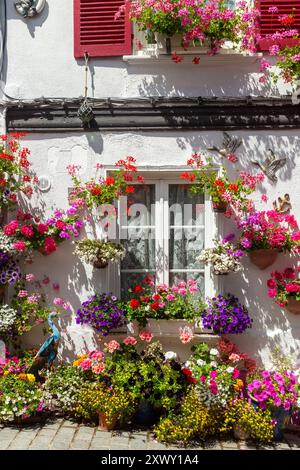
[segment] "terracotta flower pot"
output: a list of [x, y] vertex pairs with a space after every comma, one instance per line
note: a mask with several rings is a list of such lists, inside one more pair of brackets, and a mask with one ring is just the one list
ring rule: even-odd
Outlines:
[[249, 256], [252, 263], [262, 270], [268, 267], [274, 263], [278, 255], [278, 251], [273, 249], [256, 249], [258, 250], [253, 250], [249, 252]]
[[290, 312], [296, 314], [300, 314], [300, 301], [295, 299], [296, 298], [290, 297], [286, 306], [286, 309]]
[[102, 412], [99, 412], [99, 428], [105, 430], [109, 431], [114, 429], [116, 425], [117, 421], [117, 417], [114, 417], [113, 420], [108, 422], [107, 418], [107, 414]]
[[233, 427], [233, 434], [235, 438], [235, 439], [240, 440], [246, 440], [250, 438], [250, 434], [245, 430], [237, 424], [234, 424]]

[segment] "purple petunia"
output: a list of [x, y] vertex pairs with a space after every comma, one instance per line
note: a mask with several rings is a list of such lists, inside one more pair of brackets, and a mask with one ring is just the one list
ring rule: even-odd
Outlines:
[[117, 298], [111, 294], [95, 294], [86, 301], [83, 302], [81, 308], [76, 311], [76, 323], [81, 325], [85, 324], [89, 324], [98, 332], [104, 336], [108, 335], [112, 329], [122, 326], [125, 321], [124, 311], [119, 307]]
[[253, 320], [249, 318], [248, 310], [244, 306], [240, 304], [237, 298], [230, 294], [225, 295], [227, 296], [218, 295], [218, 296], [208, 300], [208, 305], [206, 309], [201, 312], [203, 325], [204, 328], [212, 329], [215, 334], [236, 334], [243, 333], [246, 329], [251, 327]]

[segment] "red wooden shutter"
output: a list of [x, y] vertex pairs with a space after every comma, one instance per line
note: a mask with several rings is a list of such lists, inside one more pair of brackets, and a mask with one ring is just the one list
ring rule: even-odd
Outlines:
[[[286, 27], [281, 24], [278, 18], [280, 16], [293, 14], [295, 18], [295, 23], [291, 25], [291, 29], [298, 29], [300, 34], [300, 0], [259, 0], [259, 6], [261, 14], [260, 25], [262, 39], [260, 40], [259, 47], [262, 50], [268, 50], [270, 46], [275, 42], [270, 39], [266, 39], [266, 36], [286, 29]], [[300, 41], [289, 38], [281, 41], [281, 46], [292, 45]], [[270, 7], [278, 7], [278, 13], [273, 13], [269, 12]]]
[[92, 57], [119, 56], [131, 54], [131, 23], [129, 19], [128, 9], [119, 19], [115, 20], [115, 15], [123, 4], [124, 6], [124, 0], [74, 0], [74, 54], [76, 58], [83, 58], [86, 52]]

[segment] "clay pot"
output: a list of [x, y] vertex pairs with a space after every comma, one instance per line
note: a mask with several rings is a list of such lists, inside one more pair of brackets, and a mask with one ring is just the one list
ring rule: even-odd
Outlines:
[[99, 428], [103, 430], [109, 431], [114, 429], [116, 425], [117, 421], [117, 417], [113, 418], [113, 420], [109, 422], [107, 420], [107, 414], [102, 412], [99, 412]]
[[274, 263], [278, 255], [278, 251], [273, 249], [256, 249], [258, 250], [253, 250], [249, 252], [249, 256], [252, 263], [258, 267], [259, 269], [263, 270], [268, 267]]
[[236, 424], [234, 424], [233, 427], [233, 434], [235, 438], [235, 439], [240, 440], [246, 440], [250, 438], [250, 436], [248, 432], [238, 425]]
[[286, 309], [290, 312], [296, 314], [300, 314], [300, 301], [295, 299], [296, 298], [290, 297], [286, 306]]
[[108, 261], [106, 262], [102, 262], [99, 260], [98, 260], [93, 263], [93, 267], [97, 269], [103, 269], [107, 267], [109, 263]]
[[222, 201], [219, 203], [213, 203], [213, 211], [217, 213], [225, 213], [227, 209], [228, 205], [226, 201]]

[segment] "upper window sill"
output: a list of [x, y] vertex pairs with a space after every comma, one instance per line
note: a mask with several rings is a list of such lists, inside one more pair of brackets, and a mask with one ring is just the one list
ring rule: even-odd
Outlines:
[[[184, 57], [183, 64], [187, 64], [194, 65], [193, 60], [195, 56], [200, 57], [200, 61], [199, 65], [221, 65], [233, 63], [238, 64], [245, 63], [255, 63], [260, 60], [264, 53], [257, 53], [249, 54], [243, 53], [229, 49], [223, 49], [218, 54], [211, 56], [206, 53], [208, 52], [178, 52], [179, 55]], [[173, 63], [177, 65], [172, 59], [171, 55], [166, 54], [152, 55], [147, 55], [144, 51], [140, 51], [134, 55], [123, 56], [123, 61], [129, 64], [139, 65], [160, 64], [168, 64]]]

